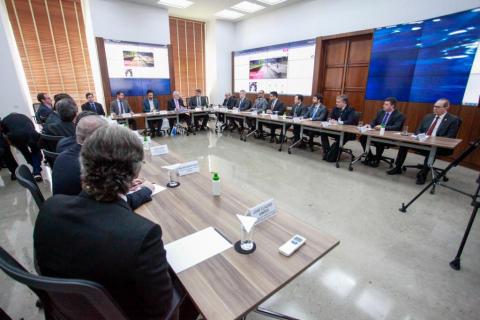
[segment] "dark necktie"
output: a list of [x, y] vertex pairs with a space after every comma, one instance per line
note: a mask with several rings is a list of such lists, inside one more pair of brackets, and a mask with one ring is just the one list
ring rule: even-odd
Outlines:
[[123, 114], [124, 113], [123, 102], [121, 101], [119, 101], [120, 107], [120, 114]]
[[91, 103], [92, 110], [95, 112], [97, 112], [96, 108], [94, 103]]
[[391, 113], [385, 113], [385, 114], [381, 123], [381, 126], [385, 126], [388, 122], [390, 114]]
[[201, 105], [201, 101], [200, 97], [197, 97], [197, 107], [200, 107]]
[[437, 116], [436, 116], [433, 122], [429, 128], [426, 134], [426, 135], [431, 136], [435, 128], [439, 117]]

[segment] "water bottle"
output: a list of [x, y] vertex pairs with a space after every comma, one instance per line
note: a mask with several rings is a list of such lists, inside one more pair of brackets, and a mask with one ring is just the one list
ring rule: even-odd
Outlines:
[[172, 128], [172, 134], [171, 132], [172, 136], [176, 136], [177, 132], [177, 128], [175, 127]]
[[220, 184], [220, 179], [218, 173], [214, 172], [213, 171], [212, 182], [212, 192], [213, 196], [220, 196], [221, 191]]
[[380, 136], [383, 136], [385, 133], [385, 125], [381, 125], [380, 132]]
[[149, 143], [150, 143], [147, 136], [144, 136], [143, 145], [144, 150], [149, 150]]

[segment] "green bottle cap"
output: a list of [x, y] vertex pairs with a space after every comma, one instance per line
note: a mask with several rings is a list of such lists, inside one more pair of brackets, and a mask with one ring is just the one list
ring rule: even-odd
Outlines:
[[219, 173], [213, 172], [213, 175], [212, 180], [217, 181], [221, 180], [220, 179], [220, 178], [218, 174]]

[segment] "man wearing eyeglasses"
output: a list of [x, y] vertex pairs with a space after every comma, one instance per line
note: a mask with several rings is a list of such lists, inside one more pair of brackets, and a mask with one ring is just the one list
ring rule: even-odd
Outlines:
[[[460, 121], [458, 117], [451, 115], [448, 111], [450, 104], [449, 100], [442, 98], [435, 103], [433, 109], [433, 113], [425, 116], [415, 134], [423, 134], [434, 137], [439, 137], [456, 138], [460, 125]], [[387, 174], [392, 175], [401, 174], [403, 165], [408, 153], [408, 147], [400, 147], [395, 163], [395, 167], [387, 172]], [[425, 150], [417, 150], [417, 153], [425, 155], [425, 158], [423, 167], [417, 174], [417, 178], [416, 183], [420, 185], [424, 184], [427, 176], [429, 172], [428, 159], [429, 152]], [[450, 155], [453, 151], [441, 148], [437, 150], [437, 155]]]

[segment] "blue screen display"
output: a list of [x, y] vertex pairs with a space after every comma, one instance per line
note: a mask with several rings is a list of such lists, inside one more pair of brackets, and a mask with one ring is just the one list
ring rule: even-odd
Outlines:
[[469, 90], [474, 90], [478, 93], [473, 101], [465, 101], [467, 84], [472, 76], [479, 76], [472, 68], [477, 52], [480, 35], [480, 8], [427, 20], [377, 29], [374, 34], [373, 44], [366, 93], [366, 100], [382, 100], [387, 97], [394, 96], [400, 101], [421, 102], [432, 103], [441, 98], [447, 98], [454, 104], [478, 104], [478, 94], [480, 94], [480, 87], [475, 88], [477, 82], [469, 86]]

